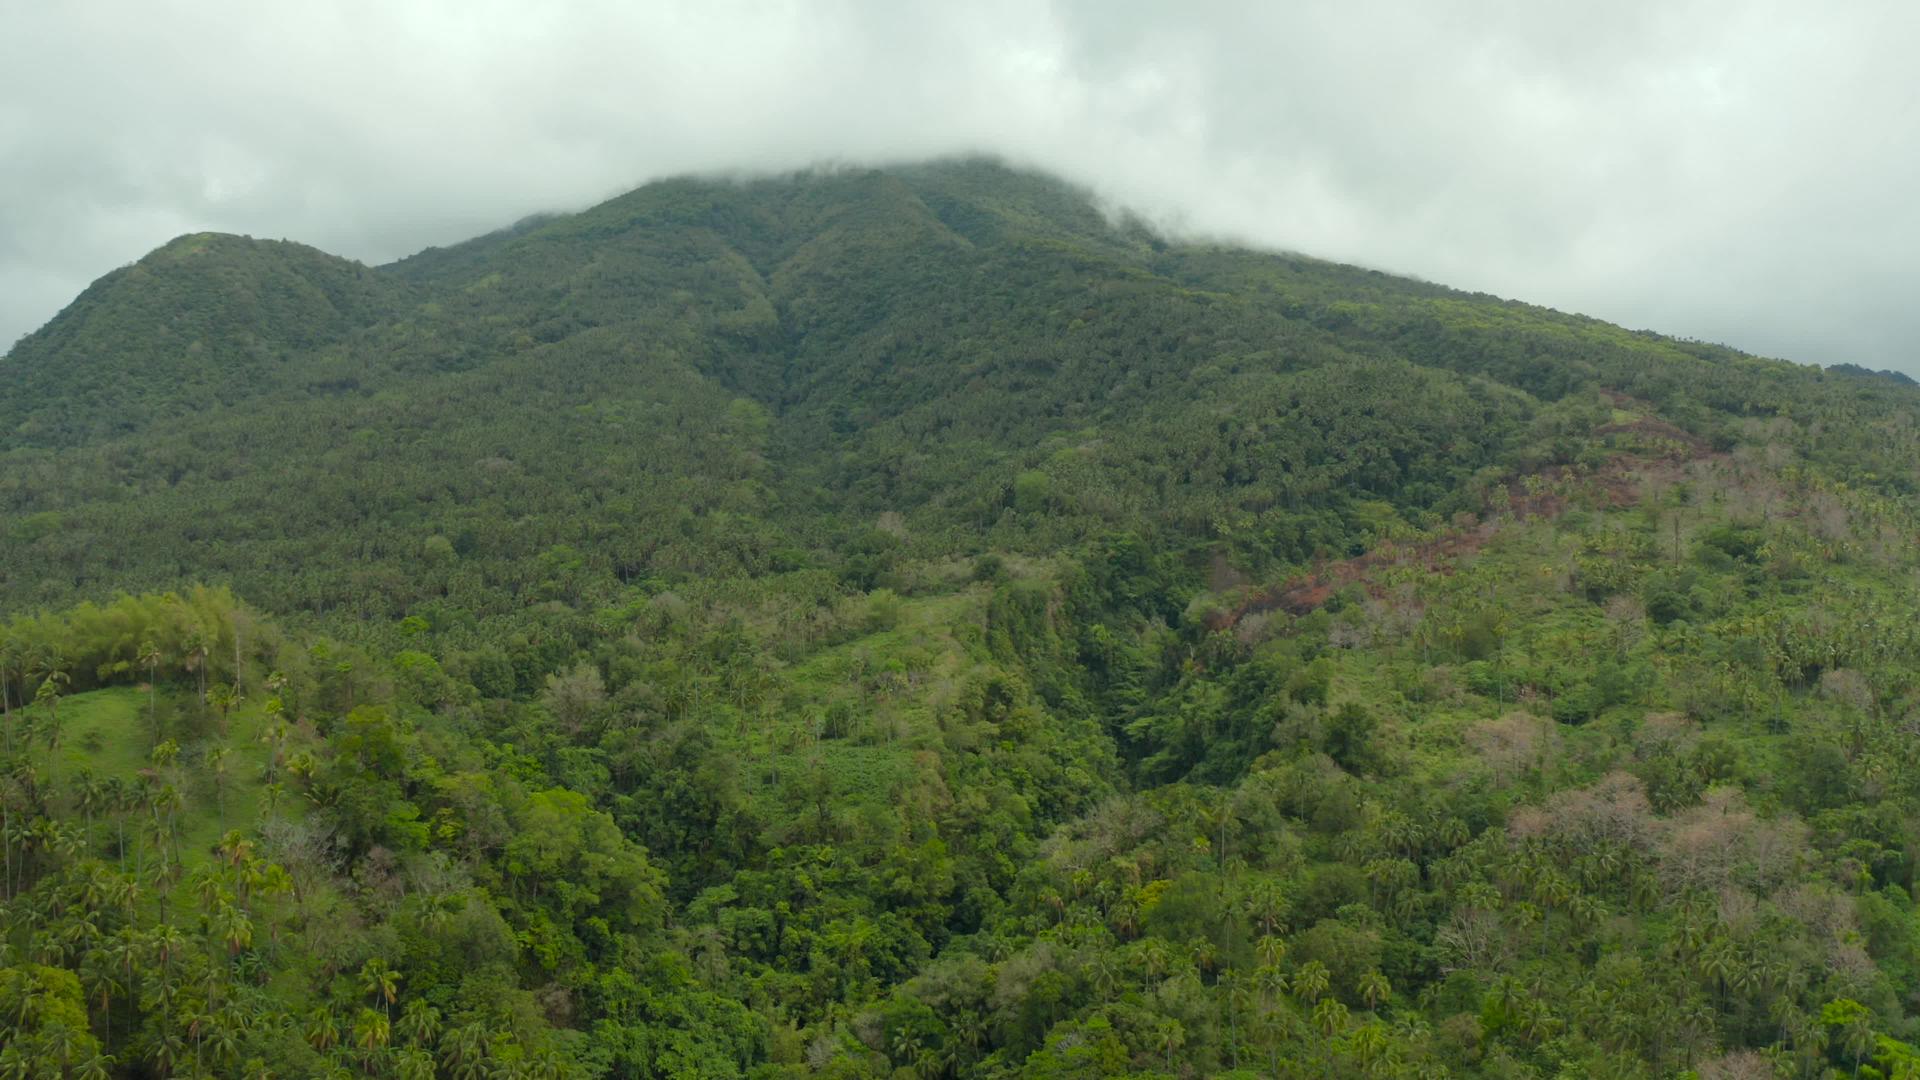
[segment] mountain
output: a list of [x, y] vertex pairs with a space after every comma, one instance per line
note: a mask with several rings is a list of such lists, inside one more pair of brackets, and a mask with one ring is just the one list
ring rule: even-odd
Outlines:
[[104, 278], [0, 361], [0, 845], [0, 1062], [20, 1073], [471, 1076], [1805, 1076], [1913, 1068], [1920, 986], [1920, 769], [1911, 735], [1920, 700], [1920, 388], [1882, 373], [1795, 365], [1344, 265], [1165, 236], [1053, 178], [972, 159], [746, 180], [679, 179], [375, 268], [288, 243], [194, 234]]
[[[652, 185], [598, 207], [369, 270], [291, 245], [190, 236], [103, 280], [0, 363], [7, 396], [0, 504], [16, 542], [0, 569], [0, 600], [42, 604], [215, 576], [273, 610], [395, 620], [432, 606], [442, 621], [487, 623], [524, 608], [534, 558], [565, 548], [581, 566], [559, 590], [571, 604], [598, 603], [634, 579], [810, 567], [870, 578], [846, 558], [882, 515], [899, 515], [913, 554], [995, 547], [1039, 552], [1107, 530], [1135, 531], [1261, 575], [1360, 542], [1362, 504], [1381, 499], [1413, 523], [1460, 511], [1464, 486], [1481, 468], [1568, 454], [1541, 441], [1580, 391], [1603, 387], [1646, 402], [1700, 437], [1727, 440], [1742, 419], [1894, 401], [1805, 369], [1307, 259], [1173, 244], [1100, 214], [1085, 195], [1046, 178], [968, 162], [741, 183], [677, 181]], [[418, 552], [434, 536], [457, 542], [465, 575], [422, 569]], [[1886, 480], [1911, 471], [1891, 462], [1870, 470]], [[143, 537], [139, 546], [104, 542], [123, 530]], [[1897, 450], [1861, 437], [1847, 451]]]

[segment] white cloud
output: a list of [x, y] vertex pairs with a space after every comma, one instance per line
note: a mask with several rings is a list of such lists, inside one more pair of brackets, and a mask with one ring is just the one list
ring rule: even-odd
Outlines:
[[620, 4], [432, 2], [299, 5], [148, 3], [47, 5], [0, 0], [0, 341], [36, 326], [94, 277], [191, 228], [291, 237], [374, 263], [485, 231], [537, 210], [579, 207], [651, 178], [686, 171], [791, 168], [822, 160], [898, 160], [979, 148], [1057, 170], [1149, 215], [1196, 231], [1341, 258], [1801, 360], [1920, 369], [1912, 192], [1920, 178], [1920, 84], [1903, 53], [1920, 28], [1920, 9], [1894, 2], [1833, 5], [1687, 0], [1550, 5], [1509, 0], [1160, 4], [1137, 0]]

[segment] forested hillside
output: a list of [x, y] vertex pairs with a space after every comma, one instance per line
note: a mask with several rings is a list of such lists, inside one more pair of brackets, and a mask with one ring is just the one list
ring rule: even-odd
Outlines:
[[1798, 366], [1313, 259], [1178, 242], [1045, 177], [966, 161], [738, 182], [678, 180], [374, 269], [289, 243], [189, 235], [108, 276], [0, 362], [0, 1076], [781, 1077], [1895, 1077], [1920, 1075], [1920, 551], [1920, 387], [1866, 371]]

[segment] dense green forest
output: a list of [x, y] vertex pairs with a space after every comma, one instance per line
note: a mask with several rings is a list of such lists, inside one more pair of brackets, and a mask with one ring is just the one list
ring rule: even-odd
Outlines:
[[1858, 368], [1807, 368], [1317, 260], [1172, 240], [1052, 179], [968, 160], [747, 181], [677, 180], [374, 269], [287, 242], [189, 235], [102, 279], [0, 364], [0, 1077], [803, 1077], [1920, 1078], [1920, 386]]

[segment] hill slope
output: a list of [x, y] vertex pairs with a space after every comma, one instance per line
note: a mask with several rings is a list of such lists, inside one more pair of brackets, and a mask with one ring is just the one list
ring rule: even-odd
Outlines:
[[1825, 372], [1311, 259], [1170, 241], [1045, 178], [972, 161], [728, 183], [681, 179], [376, 269], [240, 238], [187, 237], [100, 283], [0, 364], [0, 383], [32, 389], [0, 410], [0, 1068], [21, 1075], [849, 1077], [1711, 1077], [1907, 1075], [1920, 1063], [1920, 743], [1920, 390], [1854, 370]]

